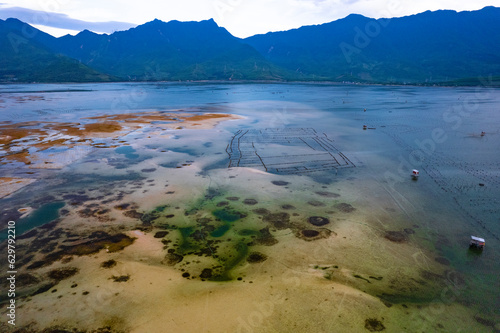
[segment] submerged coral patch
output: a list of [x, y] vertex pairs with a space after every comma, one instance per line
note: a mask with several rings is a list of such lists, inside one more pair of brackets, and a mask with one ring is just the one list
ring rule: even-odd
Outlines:
[[386, 231], [384, 237], [389, 240], [393, 242], [400, 243], [406, 242], [408, 241], [408, 237], [406, 233], [399, 231]]
[[315, 237], [319, 235], [319, 231], [315, 230], [302, 230], [301, 233], [304, 237], [310, 238]]
[[309, 223], [315, 226], [323, 226], [330, 223], [329, 219], [325, 217], [317, 216], [310, 216], [308, 220]]
[[329, 229], [323, 228], [319, 228], [318, 230], [312, 229], [307, 229], [299, 230], [295, 232], [296, 237], [308, 241], [313, 241], [325, 238], [328, 238], [332, 233]]

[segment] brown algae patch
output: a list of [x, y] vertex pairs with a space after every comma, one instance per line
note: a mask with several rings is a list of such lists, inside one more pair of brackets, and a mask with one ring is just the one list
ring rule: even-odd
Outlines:
[[322, 207], [326, 206], [323, 202], [315, 200], [312, 200], [307, 202], [308, 204], [314, 207]]
[[[64, 245], [58, 245], [57, 243], [47, 242], [47, 239], [40, 235], [34, 240], [31, 243], [28, 253], [36, 252], [47, 253], [42, 260], [35, 261], [26, 267], [29, 269], [35, 269], [49, 265], [68, 256], [75, 255], [80, 256], [98, 253], [100, 250], [104, 249], [108, 252], [117, 252], [122, 250], [133, 243], [135, 239], [121, 233], [112, 235], [110, 235], [104, 232], [95, 232], [88, 237], [81, 240], [74, 241], [73, 244], [69, 243], [65, 243]], [[62, 229], [58, 229], [52, 233], [55, 240], [65, 234]]]
[[129, 281], [130, 277], [130, 275], [122, 275], [120, 276], [113, 276], [109, 279], [111, 279], [115, 282], [125, 282]]
[[258, 201], [254, 199], [250, 199], [252, 198], [248, 199], [244, 199], [243, 202], [246, 205], [254, 205], [258, 204]]
[[24, 178], [19, 178], [4, 177], [0, 178], [0, 198], [2, 198], [9, 195], [26, 186], [36, 181], [36, 179]]
[[389, 240], [393, 242], [399, 243], [403, 243], [408, 241], [408, 237], [406, 233], [405, 232], [397, 231], [386, 231], [384, 237]]
[[271, 181], [272, 184], [278, 186], [285, 186], [289, 184], [289, 182], [279, 180], [278, 180]]
[[[81, 146], [99, 148], [117, 148], [127, 144], [124, 140], [111, 144], [110, 139], [117, 140], [119, 136], [125, 135], [135, 130], [142, 129], [152, 126], [159, 127], [164, 130], [175, 127], [171, 125], [183, 122], [185, 128], [212, 128], [223, 120], [241, 119], [241, 117], [230, 114], [181, 114], [158, 112], [111, 115], [84, 118], [88, 123], [70, 122], [27, 122], [0, 124], [0, 148], [4, 151], [4, 155], [0, 157], [0, 164], [19, 162], [35, 168], [47, 168], [58, 169], [73, 161], [66, 161], [62, 165], [58, 157], [69, 158], [60, 151], [60, 147], [71, 149]], [[54, 147], [58, 147], [58, 152], [49, 150]], [[104, 140], [108, 138], [108, 142], [95, 141], [95, 139]], [[73, 159], [83, 157], [75, 155]], [[35, 149], [28, 152], [28, 148]], [[51, 155], [53, 159], [48, 159]]]
[[286, 229], [291, 227], [290, 220], [290, 214], [286, 212], [279, 212], [275, 213], [270, 213], [263, 216], [263, 221], [270, 224], [274, 227], [279, 230]]
[[351, 213], [356, 210], [351, 204], [345, 203], [338, 203], [340, 204], [336, 204], [335, 207], [336, 208], [340, 211], [346, 213]]
[[249, 254], [247, 258], [247, 262], [252, 263], [260, 263], [265, 261], [266, 259], [267, 261], [267, 256], [259, 252], [253, 252]]
[[38, 128], [30, 128], [39, 124], [31, 122], [23, 122], [21, 123], [4, 125], [0, 126], [0, 145], [9, 145], [18, 140], [26, 138], [31, 136], [38, 137], [49, 135], [46, 131]]
[[326, 191], [319, 191], [314, 193], [318, 194], [317, 195], [328, 198], [336, 198], [340, 197], [340, 194], [335, 193]]
[[48, 273], [48, 277], [54, 280], [59, 281], [66, 279], [75, 275], [79, 272], [79, 269], [75, 267], [63, 267], [65, 268], [60, 268], [52, 270]]
[[117, 263], [114, 259], [110, 259], [110, 260], [105, 261], [101, 263], [100, 267], [102, 268], [106, 268], [107, 269], [115, 267], [117, 264]]
[[136, 125], [153, 124], [156, 126], [178, 129], [181, 122], [185, 128], [191, 128], [198, 127], [209, 128], [214, 126], [221, 121], [235, 119], [241, 119], [241, 117], [230, 114], [216, 113], [195, 114], [178, 112], [157, 111], [153, 112], [136, 113], [112, 115], [105, 115], [85, 118], [87, 119], [96, 120], [115, 121], [129, 125]]
[[373, 318], [369, 318], [365, 320], [365, 327], [368, 331], [373, 332], [379, 332], [385, 330], [385, 326], [382, 323], [382, 322], [377, 319]]

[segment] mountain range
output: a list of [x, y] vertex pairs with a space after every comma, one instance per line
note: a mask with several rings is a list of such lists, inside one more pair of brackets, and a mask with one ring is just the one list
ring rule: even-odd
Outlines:
[[273, 32], [242, 39], [233, 36], [212, 19], [200, 22], [152, 21], [131, 29], [110, 34], [98, 34], [85, 30], [74, 36], [68, 35], [56, 38], [14, 18], [0, 21], [0, 82], [85, 82], [140, 81], [217, 80], [323, 81], [400, 84], [479, 84], [483, 77], [489, 77], [489, 81], [500, 82], [500, 8], [486, 7], [481, 10], [468, 12], [459, 12], [444, 10], [391, 19], [373, 19], [354, 14], [333, 22], [279, 32]]

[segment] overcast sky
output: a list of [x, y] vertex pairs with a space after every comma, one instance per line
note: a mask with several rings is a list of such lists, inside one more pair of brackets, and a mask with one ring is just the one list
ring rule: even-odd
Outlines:
[[182, 21], [198, 21], [211, 18], [234, 35], [242, 38], [271, 31], [287, 30], [305, 25], [321, 24], [342, 18], [352, 13], [361, 14], [370, 18], [399, 17], [419, 13], [428, 10], [450, 9], [459, 11], [480, 9], [486, 6], [500, 6], [500, 0], [324, 0], [162, 0], [0, 0], [0, 19], [15, 17], [55, 36], [59, 36], [69, 33], [74, 34], [85, 29], [100, 33], [110, 33], [139, 25], [157, 18], [163, 21], [177, 20]]

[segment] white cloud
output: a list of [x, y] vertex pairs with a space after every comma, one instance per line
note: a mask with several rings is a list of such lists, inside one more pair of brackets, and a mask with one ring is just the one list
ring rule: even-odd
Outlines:
[[135, 24], [114, 21], [102, 22], [90, 22], [74, 19], [65, 14], [42, 11], [18, 7], [10, 7], [6, 8], [0, 8], [0, 18], [5, 19], [13, 17], [27, 23], [35, 25], [43, 28], [44, 26], [52, 28], [79, 31], [87, 29], [98, 32], [105, 32], [110, 33], [119, 30], [125, 30], [135, 26]]
[[84, 23], [88, 30], [91, 22], [103, 22], [116, 21], [114, 30], [124, 29], [117, 23], [124, 22], [131, 22], [131, 24], [142, 24], [157, 18], [164, 21], [176, 20], [185, 21], [197, 21], [214, 18], [216, 22], [237, 37], [246, 37], [254, 34], [272, 31], [286, 30], [306, 25], [320, 24], [336, 20], [353, 13], [375, 18], [386, 17], [397, 17], [414, 14], [428, 10], [451, 9], [460, 11], [465, 10], [475, 10], [491, 5], [499, 5], [499, 0], [481, 0], [467, 1], [445, 0], [278, 0], [169, 0], [162, 1], [150, 0], [4, 0], [0, 8], [13, 7], [21, 7], [38, 11], [65, 14], [67, 19], [78, 20]]

